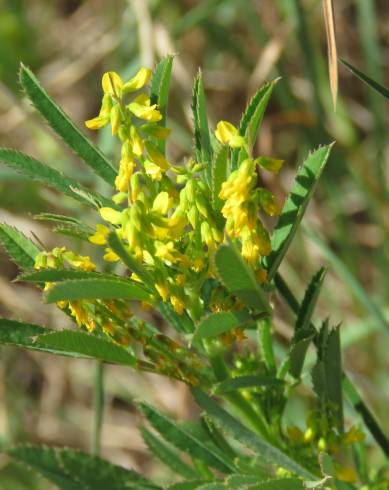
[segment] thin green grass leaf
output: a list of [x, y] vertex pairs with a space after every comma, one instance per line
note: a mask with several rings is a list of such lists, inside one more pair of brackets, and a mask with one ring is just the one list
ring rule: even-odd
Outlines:
[[388, 89], [371, 78], [359, 70], [354, 66], [350, 63], [343, 59], [339, 60], [355, 75], [362, 81], [375, 91], [387, 99], [389, 99], [389, 89]]
[[205, 174], [207, 182], [210, 183], [212, 178], [211, 173], [212, 148], [208, 123], [207, 112], [202, 74], [200, 70], [194, 81], [192, 101], [192, 107], [194, 122], [196, 156], [197, 162], [207, 164]]

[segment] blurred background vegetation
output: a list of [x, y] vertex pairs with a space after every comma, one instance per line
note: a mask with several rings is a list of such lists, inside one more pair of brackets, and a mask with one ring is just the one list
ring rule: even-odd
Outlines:
[[[330, 268], [319, 304], [322, 317], [331, 316], [332, 323], [341, 322], [345, 366], [388, 432], [389, 380], [388, 334], [389, 330], [389, 163], [388, 112], [384, 102], [341, 66], [338, 104], [334, 113], [328, 79], [322, 0], [55, 0], [0, 0], [0, 146], [14, 147], [32, 155], [89, 185], [101, 186], [55, 138], [23, 98], [16, 78], [20, 60], [31, 67], [50, 93], [80, 126], [99, 110], [101, 73], [116, 69], [125, 79], [141, 65], [152, 67], [164, 54], [177, 53], [169, 109], [169, 126], [174, 130], [168, 156], [180, 162], [192, 148], [190, 103], [192, 78], [199, 66], [203, 70], [211, 123], [225, 118], [236, 124], [250, 96], [263, 82], [281, 76], [258, 140], [257, 154], [283, 158], [287, 162], [280, 175], [266, 182], [282, 201], [288, 190], [297, 166], [309, 149], [336, 139], [336, 148], [301, 231], [295, 240], [282, 271], [301, 299], [309, 277], [323, 264]], [[0, 354], [0, 445], [24, 441], [88, 448], [92, 424], [92, 399], [93, 365], [86, 361], [69, 360], [2, 348]], [[106, 413], [101, 454], [111, 460], [154, 476], [167, 477], [164, 470], [149, 458], [136, 428], [141, 421], [130, 401], [136, 397], [146, 399], [184, 419], [196, 413], [184, 386], [152, 375], [138, 375], [122, 368], [110, 367], [107, 371]], [[335, 2], [338, 54], [379, 81], [388, 84], [389, 42], [389, 9], [387, 0], [339, 0]], [[0, 219], [38, 237], [48, 247], [72, 242], [54, 235], [40, 223], [32, 220], [34, 214], [45, 211], [85, 216], [85, 211], [64, 198], [0, 166]], [[60, 312], [41, 303], [39, 292], [28, 286], [10, 283], [18, 272], [5, 255], [0, 255], [0, 315], [60, 327], [67, 321]], [[0, 456], [0, 490], [39, 490], [49, 488], [42, 479], [38, 481]], [[288, 314], [279, 304], [275, 325], [281, 353], [284, 340], [292, 335]], [[117, 154], [108, 131], [100, 133], [98, 145], [115, 160]], [[304, 423], [306, 407], [292, 400], [290, 416]], [[372, 455], [378, 461], [382, 457], [378, 451]]]

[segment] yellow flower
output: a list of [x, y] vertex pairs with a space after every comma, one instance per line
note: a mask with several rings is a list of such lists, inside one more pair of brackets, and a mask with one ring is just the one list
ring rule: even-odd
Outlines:
[[116, 135], [118, 132], [120, 127], [121, 121], [121, 110], [119, 104], [116, 104], [112, 109], [110, 113], [110, 118], [112, 130], [112, 135]]
[[115, 179], [115, 185], [116, 189], [120, 192], [124, 192], [128, 191], [128, 187], [136, 165], [135, 161], [130, 157], [126, 157], [121, 159], [120, 163], [119, 172]]
[[149, 160], [145, 160], [144, 165], [144, 169], [145, 167], [146, 174], [150, 176], [152, 180], [160, 181], [162, 178], [163, 173], [161, 167]]
[[336, 478], [341, 481], [349, 483], [355, 483], [357, 480], [357, 474], [353, 467], [341, 467], [336, 470]]
[[170, 167], [168, 162], [162, 153], [152, 144], [148, 142], [146, 144], [147, 151], [150, 158], [153, 162], [159, 166], [162, 170], [166, 170]]
[[243, 146], [245, 141], [243, 137], [239, 133], [238, 129], [232, 124], [227, 121], [220, 121], [217, 126], [215, 133], [216, 138], [223, 144], [227, 144], [233, 148], [238, 148]]
[[122, 96], [123, 82], [120, 76], [114, 71], [104, 73], [102, 80], [102, 86], [104, 93], [108, 95], [113, 96], [120, 98]]
[[158, 281], [155, 285], [155, 287], [156, 289], [163, 301], [165, 301], [168, 299], [169, 295], [169, 290], [166, 284], [159, 282]]
[[136, 98], [127, 106], [130, 111], [137, 117], [141, 119], [146, 120], [150, 122], [157, 122], [161, 120], [162, 116], [160, 112], [156, 109], [157, 105], [155, 104], [151, 105], [150, 98], [146, 94], [142, 94]]
[[174, 310], [177, 314], [182, 315], [184, 312], [185, 306], [182, 300], [176, 296], [174, 295], [172, 295], [170, 299], [170, 301], [172, 305]]
[[100, 224], [96, 224], [96, 232], [92, 235], [89, 237], [89, 241], [94, 244], [99, 245], [105, 245], [107, 242], [107, 235], [108, 237], [110, 231], [109, 228], [104, 225]]
[[179, 261], [179, 254], [175, 248], [174, 243], [171, 241], [165, 244], [161, 242], [155, 242], [154, 247], [155, 245], [155, 256], [169, 262], [174, 264], [175, 263]]
[[135, 126], [131, 126], [130, 133], [130, 144], [132, 152], [137, 156], [141, 156], [143, 154], [144, 148], [144, 144], [143, 140], [140, 135]]
[[120, 224], [122, 220], [122, 215], [120, 212], [108, 207], [103, 207], [99, 209], [99, 212], [102, 218], [103, 219], [108, 222], [115, 225]]
[[153, 72], [149, 68], [141, 67], [134, 77], [124, 84], [123, 89], [123, 93], [127, 93], [135, 91], [140, 89], [144, 87], [149, 81]]
[[103, 95], [102, 105], [98, 116], [92, 119], [85, 121], [85, 124], [88, 129], [95, 130], [99, 129], [105, 126], [109, 123], [110, 119], [110, 115], [112, 107], [112, 98], [108, 95]]
[[155, 211], [163, 215], [167, 214], [168, 211], [171, 205], [171, 200], [167, 192], [163, 191], [158, 194], [154, 200], [152, 207], [153, 211]]
[[105, 250], [106, 252], [104, 256], [103, 257], [104, 260], [108, 262], [116, 262], [121, 258], [110, 248], [106, 248]]
[[365, 436], [362, 431], [360, 431], [357, 427], [353, 426], [349, 429], [349, 430], [344, 436], [343, 440], [344, 444], [349, 445], [353, 444], [354, 443], [363, 441], [365, 438]]
[[74, 267], [87, 271], [93, 271], [96, 269], [96, 265], [92, 262], [89, 256], [80, 256], [70, 251], [65, 253], [64, 253], [63, 257], [68, 263]]

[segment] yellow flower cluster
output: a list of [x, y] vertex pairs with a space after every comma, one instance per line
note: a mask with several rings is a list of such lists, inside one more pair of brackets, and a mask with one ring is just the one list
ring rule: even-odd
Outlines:
[[[112, 321], [113, 317], [120, 320], [128, 319], [132, 315], [131, 311], [126, 304], [117, 304], [113, 301], [96, 301], [76, 300], [74, 301], [63, 301], [57, 302], [57, 306], [63, 309], [68, 308], [69, 313], [73, 316], [78, 326], [84, 326], [89, 332], [94, 331], [97, 325], [101, 327], [103, 331], [122, 344], [128, 341], [128, 334], [123, 327]], [[41, 252], [36, 256], [34, 266], [37, 270], [50, 268], [55, 269], [62, 269], [69, 267], [72, 269], [86, 271], [95, 271], [96, 266], [92, 261], [89, 256], [83, 256], [76, 254], [65, 247], [57, 247], [49, 252]], [[49, 282], [45, 284], [44, 290], [50, 289], [54, 284]]]
[[[107, 246], [109, 233], [115, 231], [133, 257], [153, 273], [156, 301], [169, 302], [178, 315], [187, 311], [191, 316], [199, 301], [199, 292], [206, 279], [213, 277], [212, 254], [225, 239], [234, 239], [240, 246], [243, 257], [254, 266], [259, 281], [265, 281], [265, 275], [260, 266], [260, 258], [270, 252], [270, 242], [268, 234], [259, 217], [260, 210], [272, 216], [279, 211], [272, 194], [265, 189], [257, 188], [256, 162], [249, 158], [242, 162], [221, 186], [220, 199], [225, 201], [221, 213], [213, 207], [210, 197], [210, 187], [202, 177], [206, 164], [190, 160], [184, 167], [171, 165], [161, 150], [162, 146], [159, 142], [169, 136], [169, 130], [161, 124], [162, 116], [156, 104], [152, 103], [146, 87], [151, 77], [151, 70], [142, 67], [135, 76], [125, 83], [116, 72], [105, 73], [102, 78], [103, 98], [99, 116], [85, 122], [89, 129], [98, 129], [110, 124], [113, 135], [117, 135], [121, 143], [121, 157], [115, 184], [117, 193], [112, 198], [117, 206], [126, 203], [123, 208], [107, 207], [100, 208], [100, 216], [105, 223], [96, 225], [96, 232], [88, 239], [94, 244], [105, 247], [104, 259], [109, 262], [119, 261], [119, 257]], [[222, 120], [216, 127], [215, 135], [218, 141], [234, 150], [242, 148], [248, 151], [247, 141], [232, 124]], [[225, 298], [221, 298], [219, 308], [225, 302]], [[141, 281], [134, 273], [132, 279]]]

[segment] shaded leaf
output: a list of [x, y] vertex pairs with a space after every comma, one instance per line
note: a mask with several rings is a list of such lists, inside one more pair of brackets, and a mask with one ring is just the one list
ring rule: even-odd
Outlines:
[[222, 184], [227, 180], [228, 162], [228, 158], [229, 150], [227, 145], [220, 145], [213, 155], [211, 171], [211, 191], [213, 208], [217, 211], [220, 211], [223, 205], [223, 201], [219, 198], [219, 194], [221, 190]]

